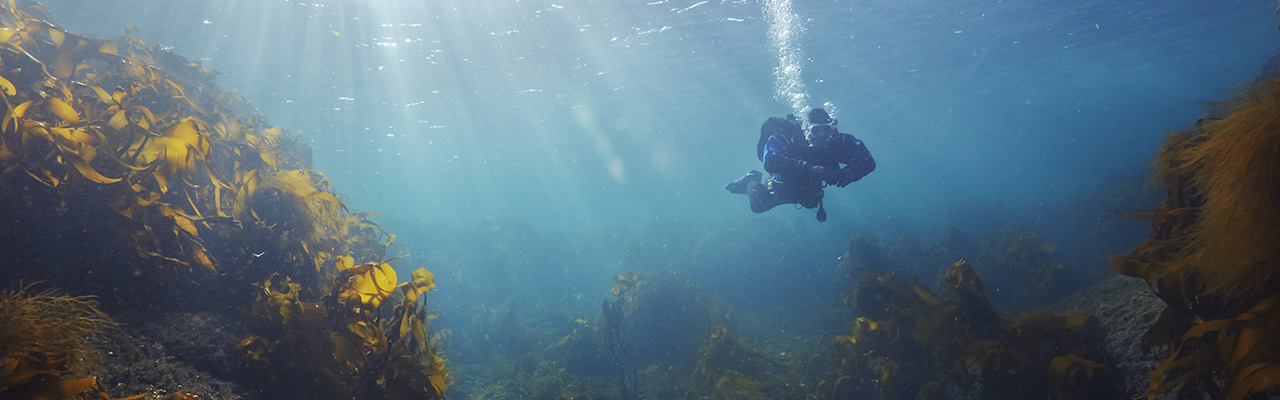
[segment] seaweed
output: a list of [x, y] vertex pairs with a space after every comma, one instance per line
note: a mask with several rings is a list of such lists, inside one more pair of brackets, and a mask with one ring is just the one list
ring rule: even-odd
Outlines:
[[[496, 335], [513, 334], [519, 342], [544, 344], [493, 355], [473, 375], [484, 375], [473, 379], [497, 382], [460, 389], [460, 396], [475, 398], [523, 397], [536, 399], [719, 398], [737, 398], [753, 393], [760, 398], [800, 398], [807, 392], [799, 364], [772, 356], [742, 334], [730, 333], [730, 325], [712, 316], [728, 316], [726, 311], [717, 309], [709, 296], [682, 276], [674, 273], [642, 273], [633, 271], [614, 276], [613, 283], [597, 314], [575, 318], [571, 315], [562, 317], [535, 304], [518, 309], [508, 301], [493, 316], [483, 315], [471, 320], [483, 331]], [[529, 319], [540, 311], [553, 318]], [[492, 323], [494, 319], [511, 322]]]
[[599, 377], [585, 376], [572, 373], [553, 360], [538, 360], [534, 355], [523, 358], [522, 363], [527, 364], [523, 369], [518, 378], [522, 391], [529, 394], [530, 398], [556, 400], [562, 399], [569, 400], [612, 399], [625, 397], [618, 387]]
[[[619, 275], [614, 278], [615, 284], [610, 293], [617, 298], [613, 300], [604, 300], [602, 304], [602, 313], [605, 321], [604, 330], [606, 344], [612, 357], [617, 365], [621, 391], [628, 398], [636, 397], [638, 374], [636, 367], [634, 355], [628, 350], [624, 338], [624, 323], [626, 314], [625, 309], [629, 308], [634, 309], [635, 305], [634, 291], [640, 283], [637, 271], [631, 271], [626, 275]], [[632, 383], [628, 386], [628, 374]], [[628, 365], [631, 373], [626, 373]]]
[[712, 391], [713, 397], [724, 398], [718, 393], [724, 390], [727, 383], [736, 382], [752, 391], [770, 389], [761, 381], [786, 379], [793, 372], [759, 350], [742, 338], [731, 335], [725, 325], [714, 326], [697, 353], [698, 359], [691, 377], [692, 383], [696, 390], [714, 382]]
[[698, 351], [715, 324], [714, 316], [723, 314], [712, 310], [713, 305], [709, 295], [683, 275], [670, 272], [650, 272], [640, 279], [635, 289], [625, 292], [623, 296], [625, 317], [624, 337], [636, 359], [636, 365], [643, 369], [656, 363], [665, 369], [677, 365], [686, 370], [691, 370], [696, 363]]
[[983, 275], [991, 278], [989, 284], [998, 290], [984, 295], [995, 309], [1012, 312], [1044, 305], [1069, 292], [1077, 282], [1068, 282], [1065, 278], [1078, 271], [1068, 267], [1057, 251], [1057, 246], [1038, 230], [1018, 224], [1008, 223], [997, 227], [993, 232], [974, 237], [957, 228], [950, 228], [944, 236], [931, 244], [914, 235], [905, 235], [885, 242], [868, 233], [856, 233], [848, 242], [847, 252], [840, 257], [840, 269], [847, 285], [851, 286], [866, 274], [880, 275], [890, 272], [928, 276], [943, 273], [946, 266], [957, 259], [970, 260]]
[[985, 275], [993, 278], [993, 285], [1002, 288], [1003, 296], [993, 299], [993, 303], [1003, 305], [1008, 309], [1013, 309], [1008, 305], [1016, 305], [1020, 307], [1033, 307], [1045, 304], [1066, 293], [1059, 278], [1067, 269], [1066, 265], [1056, 256], [1057, 246], [1046, 238], [1036, 229], [1010, 225], [1003, 227], [994, 234], [981, 240], [987, 243], [980, 245], [981, 250], [972, 260], [988, 265], [983, 271]]
[[927, 287], [901, 282], [890, 274], [866, 274], [846, 300], [856, 315], [847, 334], [834, 336], [824, 357], [827, 373], [816, 389], [822, 398], [843, 398], [859, 393], [873, 393], [880, 399], [934, 398], [949, 392], [963, 392], [991, 399], [1041, 397], [1060, 399], [1090, 399], [1121, 398], [1123, 393], [1113, 372], [1097, 360], [1106, 358], [1099, 350], [1104, 336], [1095, 317], [1077, 313], [1055, 314], [1043, 311], [1029, 311], [1005, 320], [991, 306], [983, 283], [969, 263], [958, 261], [941, 278], [953, 297], [943, 299]]
[[[81, 395], [88, 396], [91, 389], [98, 393], [94, 398], [110, 400], [93, 375], [85, 377], [96, 367], [101, 356], [92, 343], [92, 339], [102, 337], [118, 325], [98, 309], [96, 301], [90, 296], [69, 296], [52, 289], [32, 294], [28, 286], [18, 290], [0, 292], [0, 358], [3, 362], [0, 377], [0, 397], [17, 399], [54, 400]], [[123, 400], [139, 398], [149, 393], [144, 393]]]
[[[378, 213], [349, 211], [325, 175], [312, 170], [310, 149], [282, 127], [268, 125], [244, 98], [216, 87], [217, 72], [141, 39], [137, 29], [126, 25], [124, 37], [104, 39], [68, 32], [38, 4], [0, 0], [0, 98], [6, 106], [0, 124], [0, 217], [13, 222], [0, 231], [0, 258], [27, 260], [34, 268], [15, 268], [4, 280], [57, 279], [76, 293], [111, 293], [109, 305], [148, 315], [157, 308], [180, 307], [217, 312], [249, 308], [254, 331], [236, 347], [244, 379], [263, 385], [286, 382], [296, 387], [271, 387], [284, 398], [300, 392], [315, 397], [440, 398], [451, 382], [435, 345], [448, 337], [429, 338], [423, 295], [434, 287], [434, 277], [424, 270], [414, 272], [412, 282], [400, 283], [387, 263], [354, 264], [354, 260], [381, 260], [396, 238], [371, 221]], [[39, 361], [40, 371], [58, 371], [30, 378], [54, 396], [91, 383], [62, 372], [64, 360]], [[12, 380], [34, 367], [23, 358], [13, 358], [2, 377]], [[328, 382], [320, 385], [301, 384], [303, 377]], [[84, 246], [79, 251], [65, 251], [68, 245]]]
[[761, 383], [738, 371], [730, 370], [722, 374], [719, 379], [715, 382], [713, 390], [709, 398], [719, 400], [763, 400], [768, 399], [761, 391], [762, 385]]
[[1213, 104], [1212, 112], [1230, 113], [1223, 118], [1201, 119], [1192, 130], [1170, 134], [1153, 164], [1156, 176], [1168, 190], [1162, 207], [1129, 217], [1152, 221], [1152, 236], [1126, 256], [1112, 256], [1112, 268], [1120, 274], [1144, 280], [1169, 307], [1143, 337], [1144, 350], [1167, 346], [1170, 353], [1152, 374], [1148, 399], [1178, 387], [1179, 399], [1208, 397], [1234, 400], [1269, 391], [1280, 383], [1280, 313], [1274, 304], [1280, 300], [1280, 248], [1275, 245], [1280, 239], [1280, 185], [1280, 87], [1280, 80], [1259, 80], [1231, 101]]
[[[252, 313], [272, 339], [248, 337], [240, 345], [247, 368], [253, 368], [266, 372], [264, 385], [308, 381], [323, 375], [323, 385], [294, 384], [287, 390], [290, 395], [304, 394], [310, 398], [402, 399], [413, 398], [441, 399], [451, 381], [448, 371], [427, 333], [431, 316], [426, 315], [422, 302], [423, 295], [435, 287], [433, 274], [424, 269], [415, 270], [409, 282], [397, 283], [397, 273], [385, 262], [352, 265], [349, 256], [338, 260], [338, 272], [331, 291], [317, 302], [299, 301], [300, 285], [285, 277], [281, 290], [274, 289], [271, 280], [264, 281]], [[382, 318], [378, 308], [394, 294], [402, 295], [388, 318]]]
[[[47, 21], [56, 21], [37, 5], [19, 7], [15, 0], [0, 1], [0, 95], [6, 108], [0, 123], [0, 183], [4, 213], [25, 226], [46, 229], [67, 225], [84, 226], [81, 233], [52, 233], [74, 242], [99, 243], [100, 255], [52, 255], [70, 259], [47, 271], [22, 271], [23, 277], [41, 279], [79, 275], [76, 265], [96, 263], [120, 274], [108, 274], [110, 280], [83, 280], [97, 292], [109, 291], [137, 303], [157, 294], [124, 278], [142, 277], [163, 288], [187, 283], [239, 291], [277, 271], [296, 277], [312, 298], [321, 294], [323, 284], [336, 272], [329, 268], [341, 254], [377, 259], [394, 239], [368, 220], [374, 213], [349, 213], [322, 174], [311, 171], [310, 150], [284, 128], [268, 126], [242, 96], [216, 88], [216, 72], [140, 39], [136, 28], [126, 27], [125, 37], [102, 39], [76, 34]], [[32, 239], [43, 235], [8, 231], [0, 234], [15, 246], [5, 252], [35, 252], [65, 243], [47, 243]], [[218, 291], [198, 290], [175, 297], [179, 303], [198, 302]]]

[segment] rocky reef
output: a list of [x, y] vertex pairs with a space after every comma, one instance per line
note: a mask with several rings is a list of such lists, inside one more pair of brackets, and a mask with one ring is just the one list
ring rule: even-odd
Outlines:
[[[217, 73], [154, 44], [146, 45], [132, 26], [124, 37], [100, 39], [67, 31], [39, 4], [8, 1], [0, 5], [0, 94], [7, 108], [0, 123], [0, 217], [6, 222], [0, 230], [0, 258], [9, 263], [1, 283], [41, 282], [3, 293], [4, 374], [0, 376], [0, 397], [25, 399], [106, 398], [110, 388], [143, 377], [153, 380], [141, 395], [174, 399], [221, 396], [281, 398], [307, 392], [309, 398], [443, 398], [449, 374], [430, 344], [424, 294], [434, 287], [432, 274], [420, 268], [410, 282], [400, 283], [383, 258], [394, 237], [367, 219], [376, 214], [349, 212], [330, 182], [312, 168], [309, 149], [287, 130], [267, 124], [241, 96], [216, 87]], [[173, 333], [144, 328], [180, 315], [223, 325], [167, 348]], [[304, 344], [318, 361], [299, 367], [305, 358], [290, 351]], [[173, 356], [173, 368], [160, 372], [152, 365]], [[53, 286], [74, 296], [32, 289]], [[387, 302], [390, 312], [375, 312], [391, 295], [401, 296]], [[141, 365], [121, 363], [121, 358], [136, 358]], [[104, 356], [94, 348], [112, 349]]]

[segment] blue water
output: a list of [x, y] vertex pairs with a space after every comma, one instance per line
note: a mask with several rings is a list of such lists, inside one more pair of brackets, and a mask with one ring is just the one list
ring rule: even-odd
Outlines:
[[[679, 271], [743, 310], [783, 307], [794, 315], [838, 305], [831, 276], [851, 234], [870, 231], [883, 239], [915, 234], [927, 242], [955, 227], [980, 234], [1014, 218], [1062, 243], [1080, 242], [1077, 268], [1103, 270], [1106, 251], [1126, 251], [1150, 230], [1139, 223], [1110, 237], [1084, 237], [1097, 213], [1075, 213], [1102, 182], [1121, 176], [1141, 176], [1167, 131], [1187, 128], [1201, 115], [1197, 101], [1226, 99], [1231, 86], [1252, 81], [1280, 45], [1274, 1], [866, 1], [342, 0], [306, 1], [278, 0], [60, 0], [44, 2], [69, 30], [106, 37], [123, 35], [125, 24], [137, 26], [142, 36], [220, 72], [218, 86], [238, 89], [272, 123], [301, 135], [314, 151], [315, 168], [331, 178], [350, 209], [380, 211], [383, 225], [400, 237], [391, 252], [413, 254], [396, 266], [408, 271], [420, 266], [437, 272], [439, 289], [430, 296], [440, 326], [464, 332], [474, 316], [505, 301], [596, 313], [614, 275], [630, 269]], [[828, 190], [825, 205], [831, 219], [819, 225], [811, 211], [782, 206], [763, 215], [751, 215], [745, 198], [725, 192], [724, 184], [761, 165], [753, 154], [761, 121], [825, 103], [843, 130], [864, 140], [877, 161], [878, 170], [848, 188]]]

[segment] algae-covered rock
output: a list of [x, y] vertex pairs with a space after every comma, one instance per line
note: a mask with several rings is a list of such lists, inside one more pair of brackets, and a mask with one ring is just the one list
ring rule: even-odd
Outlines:
[[117, 304], [186, 305], [207, 303], [213, 296], [243, 304], [252, 298], [225, 293], [249, 293], [251, 284], [276, 272], [292, 275], [314, 297], [334, 272], [330, 266], [337, 256], [354, 254], [363, 258], [382, 258], [384, 233], [365, 219], [373, 214], [348, 212], [322, 174], [312, 170], [309, 149], [285, 129], [268, 125], [241, 96], [216, 87], [216, 72], [153, 44], [143, 42], [135, 28], [128, 28], [124, 37], [101, 39], [75, 33], [48, 21], [57, 21], [38, 5], [19, 7], [12, 1], [0, 5], [0, 99], [6, 108], [0, 126], [0, 218], [8, 221], [0, 231], [0, 258], [34, 260], [43, 268], [18, 268], [4, 280], [56, 280], [77, 292], [111, 294], [107, 299]]

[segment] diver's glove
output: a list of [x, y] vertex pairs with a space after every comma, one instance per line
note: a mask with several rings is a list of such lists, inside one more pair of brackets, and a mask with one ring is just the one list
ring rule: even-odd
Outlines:
[[856, 172], [847, 167], [833, 172], [827, 177], [826, 182], [830, 185], [834, 185], [840, 188], [845, 187], [859, 178], [856, 173]]
[[827, 167], [819, 166], [809, 166], [815, 177], [819, 180], [826, 181], [829, 183], [831, 182], [830, 178], [834, 172], [838, 172], [836, 169]]

